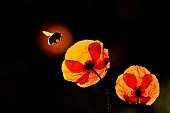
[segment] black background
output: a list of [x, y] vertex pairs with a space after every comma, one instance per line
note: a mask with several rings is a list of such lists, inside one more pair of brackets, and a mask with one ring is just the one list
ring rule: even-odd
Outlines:
[[93, 40], [97, 39], [104, 43], [109, 50], [110, 57], [116, 56], [114, 60], [113, 60], [106, 76], [103, 81], [109, 89], [112, 108], [112, 113], [125, 113], [135, 112], [135, 105], [131, 105], [119, 99], [115, 92], [115, 81], [118, 75], [122, 74], [125, 69], [132, 65], [140, 65], [145, 67], [152, 73], [156, 75], [160, 83], [161, 89], [160, 95], [153, 105], [149, 106], [150, 107], [141, 105], [139, 113], [149, 112], [152, 113], [166, 113], [170, 112], [169, 105], [170, 107], [169, 98], [170, 100], [168, 89], [170, 86], [168, 83], [170, 73], [169, 72], [170, 55], [169, 54], [169, 21], [168, 16], [169, 14], [167, 4], [162, 1], [157, 1], [127, 0], [113, 0], [97, 1], [93, 0], [69, 1], [64, 0], [60, 1], [56, 0], [15, 0], [11, 1], [1, 1], [1, 16], [0, 57], [0, 109], [1, 113], [14, 113], [41, 112], [47, 110], [48, 113], [63, 113], [67, 112], [84, 113], [107, 113], [107, 104], [104, 90], [100, 88], [100, 83], [87, 88], [83, 89], [74, 84], [64, 80], [61, 71], [61, 64], [64, 59], [64, 54], [54, 58], [49, 57], [40, 51], [35, 45], [34, 40], [41, 25], [48, 21], [61, 21], [69, 26], [73, 32], [74, 42], [82, 40], [86, 37]]

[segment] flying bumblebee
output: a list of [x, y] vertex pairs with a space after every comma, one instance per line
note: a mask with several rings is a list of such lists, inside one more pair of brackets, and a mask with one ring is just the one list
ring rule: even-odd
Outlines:
[[60, 32], [55, 32], [53, 33], [45, 31], [41, 31], [47, 36], [49, 36], [48, 43], [50, 45], [54, 44], [54, 43], [58, 44], [57, 40], [58, 41], [62, 41], [63, 40], [62, 37], [62, 33]]

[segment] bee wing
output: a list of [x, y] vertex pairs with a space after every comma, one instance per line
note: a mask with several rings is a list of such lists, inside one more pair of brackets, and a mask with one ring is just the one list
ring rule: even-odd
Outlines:
[[54, 34], [46, 31], [45, 31], [41, 31], [47, 36], [52, 36]]

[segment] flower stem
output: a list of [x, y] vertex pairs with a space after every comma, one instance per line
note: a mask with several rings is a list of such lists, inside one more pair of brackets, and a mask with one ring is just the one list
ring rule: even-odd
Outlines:
[[110, 101], [109, 92], [107, 88], [105, 89], [106, 93], [107, 100], [108, 108], [108, 113], [111, 113], [111, 106]]
[[[109, 90], [106, 88], [105, 87], [105, 91], [107, 99], [108, 111], [108, 113], [111, 113], [111, 107], [109, 94]], [[100, 79], [101, 81], [102, 79], [98, 73], [93, 69], [93, 71]]]
[[101, 80], [102, 79], [98, 73], [93, 69], [93, 71], [100, 79]]
[[136, 109], [136, 113], [138, 113], [139, 105], [139, 96], [137, 99]]

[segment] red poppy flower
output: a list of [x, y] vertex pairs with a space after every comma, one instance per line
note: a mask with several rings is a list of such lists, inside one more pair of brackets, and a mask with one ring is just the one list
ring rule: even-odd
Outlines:
[[124, 72], [124, 73], [119, 76], [118, 77], [116, 81], [116, 87], [115, 85], [116, 92], [119, 98], [127, 102], [132, 103], [136, 103], [134, 104], [140, 103], [147, 104], [145, 105], [150, 105], [155, 101], [158, 96], [160, 91], [159, 84], [158, 80], [155, 75], [151, 74], [145, 67], [134, 65], [136, 66], [131, 66], [127, 69]]
[[69, 81], [76, 82], [78, 86], [83, 87], [87, 87], [91, 85], [95, 84], [102, 78], [106, 75], [107, 71], [107, 70], [110, 66], [108, 51], [108, 49], [104, 48], [103, 47], [103, 43], [97, 40], [96, 41], [92, 40], [84, 40], [78, 42], [73, 45], [67, 50], [65, 55], [65, 59], [62, 64], [62, 69], [63, 75], [65, 80]]

